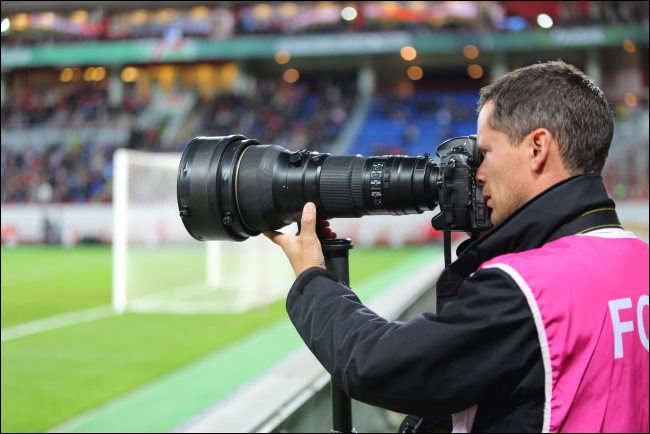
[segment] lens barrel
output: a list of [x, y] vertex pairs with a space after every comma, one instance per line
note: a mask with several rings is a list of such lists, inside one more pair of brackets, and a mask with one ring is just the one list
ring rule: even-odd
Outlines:
[[400, 156], [337, 156], [305, 151], [293, 152], [276, 145], [264, 145], [240, 135], [221, 137], [197, 137], [188, 144], [182, 156], [178, 174], [177, 193], [180, 214], [187, 231], [197, 240], [229, 240], [242, 241], [263, 231], [278, 229], [300, 219], [303, 205], [310, 200], [316, 203], [319, 219], [386, 214], [401, 215], [419, 213], [434, 209], [438, 202], [437, 182], [440, 168], [426, 156], [422, 157]]

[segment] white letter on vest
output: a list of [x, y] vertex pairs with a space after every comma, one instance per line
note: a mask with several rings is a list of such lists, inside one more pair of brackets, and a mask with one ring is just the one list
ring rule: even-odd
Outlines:
[[612, 319], [614, 335], [615, 359], [622, 358], [623, 356], [623, 346], [622, 335], [623, 333], [633, 331], [634, 326], [632, 321], [621, 322], [618, 310], [632, 308], [632, 303], [631, 298], [625, 298], [623, 299], [611, 300], [609, 303], [610, 314]]
[[642, 344], [648, 352], [649, 348], [649, 341], [647, 332], [645, 330], [643, 317], [643, 313], [644, 307], [649, 305], [649, 295], [642, 295], [639, 299], [637, 306], [637, 319], [639, 331], [639, 336]]

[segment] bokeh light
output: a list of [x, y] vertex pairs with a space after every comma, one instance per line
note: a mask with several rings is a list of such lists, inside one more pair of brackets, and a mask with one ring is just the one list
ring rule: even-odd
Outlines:
[[298, 70], [294, 68], [291, 68], [286, 70], [283, 74], [283, 80], [288, 83], [291, 84], [297, 82], [299, 79], [300, 75]]
[[414, 47], [410, 46], [405, 46], [400, 50], [400, 54], [403, 59], [407, 61], [411, 61], [415, 59], [417, 56], [417, 52]]
[[423, 75], [423, 71], [421, 67], [417, 66], [410, 66], [407, 70], [407, 74], [408, 78], [415, 81], [418, 80], [422, 79]]
[[484, 73], [483, 69], [480, 65], [476, 64], [472, 64], [467, 67], [467, 73], [470, 78], [475, 79], [479, 79], [483, 77]]

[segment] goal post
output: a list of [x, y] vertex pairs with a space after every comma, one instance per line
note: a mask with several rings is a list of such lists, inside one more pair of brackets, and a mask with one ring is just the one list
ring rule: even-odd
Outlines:
[[261, 236], [251, 238], [243, 242], [219, 241], [199, 242], [188, 234], [179, 216], [176, 195], [176, 179], [181, 153], [153, 153], [123, 149], [117, 149], [113, 159], [113, 279], [112, 302], [115, 312], [186, 313], [212, 313], [239, 312], [266, 305], [285, 296], [293, 280], [291, 268], [286, 258], [279, 248]]

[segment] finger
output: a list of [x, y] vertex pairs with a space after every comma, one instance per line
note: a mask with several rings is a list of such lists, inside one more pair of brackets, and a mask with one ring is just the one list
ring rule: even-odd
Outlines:
[[322, 228], [326, 228], [330, 227], [330, 222], [326, 220], [322, 220], [320, 223], [320, 227]]
[[313, 238], [317, 238], [316, 231], [316, 206], [311, 202], [309, 202], [304, 205], [301, 221], [301, 238], [308, 239]]
[[324, 238], [336, 238], [336, 233], [331, 230], [332, 229], [326, 228], [321, 231], [321, 236]]
[[265, 231], [264, 230], [263, 235], [270, 239], [273, 243], [281, 247], [282, 247], [284, 242], [284, 237], [285, 239], [286, 235], [278, 231]]

